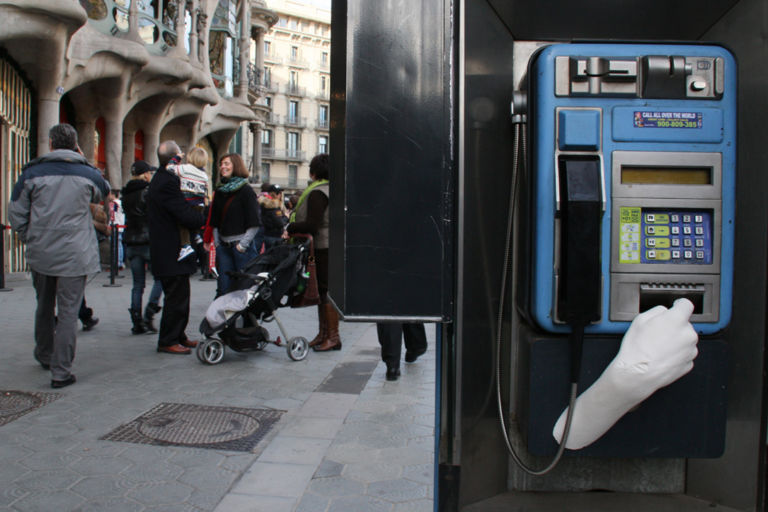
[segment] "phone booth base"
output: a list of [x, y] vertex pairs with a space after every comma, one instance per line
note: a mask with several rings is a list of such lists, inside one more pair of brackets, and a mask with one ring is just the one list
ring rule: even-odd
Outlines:
[[[578, 451], [566, 451], [567, 456], [601, 457], [710, 458], [721, 456], [724, 449], [726, 414], [728, 353], [726, 343], [720, 339], [703, 339], [698, 342], [699, 354], [690, 373], [670, 385], [659, 390], [619, 420], [610, 430], [594, 443]], [[552, 427], [569, 402], [569, 386], [570, 353], [568, 339], [563, 337], [538, 337], [523, 328], [521, 350], [521, 376], [527, 387], [522, 386], [518, 393], [521, 426], [530, 453], [540, 456], [553, 456], [559, 446], [552, 436]], [[600, 375], [617, 353], [622, 339], [615, 337], [586, 337], [584, 342], [579, 394], [588, 388]]]

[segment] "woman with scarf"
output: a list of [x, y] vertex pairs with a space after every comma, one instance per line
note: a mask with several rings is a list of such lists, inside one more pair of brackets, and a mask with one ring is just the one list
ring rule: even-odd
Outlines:
[[210, 224], [213, 228], [214, 243], [216, 247], [216, 258], [218, 274], [217, 297], [228, 292], [232, 281], [227, 272], [242, 269], [246, 263], [259, 254], [253, 243], [254, 238], [260, 226], [260, 210], [255, 193], [248, 182], [249, 173], [241, 157], [237, 154], [228, 154], [221, 157], [219, 166], [220, 183], [215, 192], [211, 208]]
[[286, 237], [291, 234], [298, 233], [307, 233], [313, 235], [318, 287], [321, 297], [321, 304], [318, 305], [319, 333], [309, 344], [316, 351], [340, 350], [342, 345], [339, 335], [339, 314], [327, 297], [328, 288], [329, 204], [329, 154], [318, 154], [311, 160], [309, 172], [312, 183], [301, 195], [290, 217], [290, 222], [286, 228]]

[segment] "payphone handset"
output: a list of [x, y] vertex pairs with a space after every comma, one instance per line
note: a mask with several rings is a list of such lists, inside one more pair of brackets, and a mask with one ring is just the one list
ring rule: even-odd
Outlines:
[[724, 328], [730, 321], [733, 266], [736, 133], [736, 64], [731, 54], [721, 47], [705, 45], [613, 44], [554, 44], [543, 49], [531, 60], [529, 98], [531, 125], [531, 174], [534, 223], [530, 305], [532, 317], [543, 330], [568, 333], [572, 312], [589, 321], [586, 333], [624, 333], [635, 316], [659, 304], [669, 306], [678, 298], [686, 297], [695, 305], [691, 321], [698, 332], [709, 335]]

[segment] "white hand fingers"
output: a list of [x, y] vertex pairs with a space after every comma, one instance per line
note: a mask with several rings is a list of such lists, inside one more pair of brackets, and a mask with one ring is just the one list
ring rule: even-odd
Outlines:
[[694, 310], [694, 306], [692, 302], [685, 298], [680, 298], [675, 301], [672, 307], [669, 311], [671, 315], [676, 316], [684, 322], [688, 322]]

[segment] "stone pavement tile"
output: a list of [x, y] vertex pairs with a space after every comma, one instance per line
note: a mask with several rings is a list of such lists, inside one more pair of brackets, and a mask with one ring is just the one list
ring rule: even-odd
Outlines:
[[321, 462], [326, 451], [332, 441], [325, 439], [308, 438], [285, 436], [281, 434], [272, 439], [259, 458], [260, 462], [286, 463], [289, 464], [308, 464], [316, 466]]
[[22, 512], [47, 512], [57, 510], [74, 510], [86, 500], [70, 491], [64, 490], [57, 491], [48, 491], [30, 494], [21, 498], [13, 504], [14, 508]]
[[434, 464], [431, 463], [427, 464], [423, 464], [403, 467], [403, 477], [423, 484], [432, 485], [434, 482]]
[[10, 505], [15, 502], [19, 499], [30, 494], [30, 492], [23, 489], [19, 487], [15, 486], [3, 485], [4, 489], [0, 489], [0, 510], [4, 510], [6, 505]]
[[310, 482], [308, 490], [316, 494], [329, 497], [348, 496], [359, 496], [365, 493], [365, 484], [343, 477], [331, 477], [329, 478], [318, 478], [314, 479]]
[[374, 482], [369, 485], [367, 491], [368, 495], [383, 499], [392, 502], [405, 502], [417, 499], [427, 498], [428, 487], [429, 486], [405, 479]]
[[324, 459], [318, 467], [313, 476], [313, 478], [323, 478], [341, 476], [345, 467], [345, 465], [328, 459]]
[[292, 415], [283, 417], [285, 424], [280, 430], [280, 435], [325, 439], [333, 440], [344, 422], [341, 418], [328, 418], [306, 417]]
[[169, 482], [177, 480], [183, 474], [184, 470], [180, 467], [166, 462], [160, 462], [154, 461], [150, 463], [144, 463], [138, 462], [120, 474], [132, 481], [137, 482], [155, 483], [156, 482]]
[[327, 512], [349, 512], [354, 511], [377, 512], [390, 512], [392, 509], [392, 504], [369, 496], [361, 495], [359, 496], [345, 496], [332, 499]]
[[84, 476], [106, 475], [117, 474], [131, 467], [134, 463], [128, 459], [118, 456], [98, 456], [96, 457], [86, 457], [70, 464], [68, 468]]
[[71, 487], [72, 491], [85, 498], [96, 498], [119, 497], [125, 495], [127, 491], [136, 486], [136, 484], [118, 476], [113, 476], [96, 476], [83, 478], [75, 485]]
[[308, 492], [303, 495], [294, 512], [319, 512], [327, 510], [328, 505], [330, 502], [330, 498], [314, 494], [310, 492]]
[[242, 477], [234, 487], [231, 492], [242, 495], [283, 497], [296, 498], [300, 497], [316, 468], [315, 465], [264, 463], [266, 462], [256, 462]]
[[100, 497], [88, 501], [87, 503], [73, 510], [72, 512], [102, 512], [106, 511], [113, 512], [145, 512], [145, 507], [137, 502], [126, 500], [123, 498], [100, 498]]
[[415, 500], [403, 503], [399, 503], [394, 506], [392, 512], [434, 512], [434, 504], [433, 499], [422, 499], [420, 500]]
[[126, 496], [145, 505], [151, 506], [164, 505], [170, 505], [184, 502], [190, 496], [193, 491], [191, 486], [173, 481], [166, 481], [157, 483], [153, 482], [141, 484], [126, 493]]
[[341, 463], [347, 464], [371, 462], [373, 460], [377, 460], [377, 450], [373, 450], [366, 445], [355, 441], [350, 441], [337, 439], [331, 446], [326, 453], [326, 457]]
[[215, 512], [293, 512], [296, 500], [293, 498], [284, 498], [268, 496], [261, 496], [241, 495], [232, 493], [226, 496], [215, 510]]
[[398, 464], [386, 464], [375, 462], [360, 463], [348, 464], [344, 466], [343, 476], [366, 483], [369, 483], [395, 479], [400, 477], [403, 471], [402, 465]]
[[69, 470], [62, 469], [48, 471], [28, 472], [13, 480], [13, 484], [19, 488], [28, 491], [50, 491], [63, 489], [67, 489], [73, 484], [82, 478], [81, 475]]
[[312, 395], [297, 412], [297, 415], [307, 417], [339, 418], [344, 419], [357, 398], [357, 395], [348, 394], [326, 393], [313, 393]]

